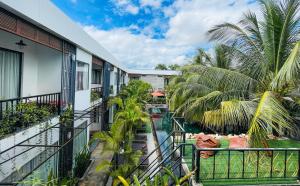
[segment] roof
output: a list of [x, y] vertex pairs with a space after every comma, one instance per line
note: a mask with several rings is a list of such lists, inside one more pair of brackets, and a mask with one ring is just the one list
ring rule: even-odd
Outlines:
[[137, 70], [133, 69], [129, 69], [126, 71], [130, 74], [146, 75], [162, 75], [169, 76], [176, 75], [180, 75], [181, 73], [180, 71], [168, 70], [153, 70], [143, 69]]
[[0, 0], [0, 6], [4, 8], [34, 24], [49, 31], [58, 36], [76, 45], [86, 51], [100, 58], [125, 71], [127, 71], [125, 67], [119, 63], [117, 59], [81, 28], [80, 25], [75, 23], [68, 17], [58, 8], [49, 0]]

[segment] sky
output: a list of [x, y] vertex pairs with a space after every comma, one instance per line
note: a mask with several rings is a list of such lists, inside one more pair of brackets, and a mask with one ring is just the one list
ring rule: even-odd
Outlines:
[[166, 64], [164, 65], [177, 64], [181, 65], [190, 61], [195, 54], [198, 48], [203, 48], [212, 54], [212, 47], [216, 44], [208, 41], [207, 31], [212, 27], [217, 24], [225, 22], [238, 22], [244, 13], [250, 10], [255, 12], [258, 8], [258, 3], [254, 0], [52, 0], [52, 2], [73, 20], [77, 23], [92, 37], [97, 41], [118, 59], [120, 63], [129, 68], [136, 69], [152, 69], [158, 64]]

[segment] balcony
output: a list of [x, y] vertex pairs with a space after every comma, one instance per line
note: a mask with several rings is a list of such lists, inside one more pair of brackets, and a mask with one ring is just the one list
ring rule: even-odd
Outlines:
[[36, 124], [44, 122], [60, 114], [61, 97], [61, 93], [52, 93], [50, 94], [45, 94], [26, 97], [17, 98], [2, 100], [0, 100], [0, 124], [1, 128], [0, 133], [0, 138], [3, 138], [5, 135], [17, 132], [23, 130]]
[[102, 97], [103, 93], [103, 88], [101, 87], [93, 87], [95, 88], [91, 88], [91, 95], [90, 100], [91, 102], [95, 102], [99, 101]]

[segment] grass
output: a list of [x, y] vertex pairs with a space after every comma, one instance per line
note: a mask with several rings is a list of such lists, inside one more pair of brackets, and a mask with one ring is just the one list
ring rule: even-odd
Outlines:
[[[231, 151], [229, 156], [229, 151], [219, 151], [212, 157], [206, 159], [200, 158], [200, 174], [201, 182], [205, 185], [225, 185], [248, 184], [284, 183], [295, 183], [298, 171], [298, 151], [287, 151], [286, 168], [285, 165], [285, 152], [277, 151], [273, 151], [273, 163], [271, 163], [271, 157], [265, 152], [259, 152], [259, 156], [257, 156], [257, 152], [252, 152], [248, 151], [244, 153], [244, 165], [243, 162], [243, 152], [239, 151]], [[269, 143], [270, 147], [279, 148], [300, 148], [300, 143], [293, 140], [270, 140]], [[186, 147], [185, 159], [191, 170], [192, 151], [192, 147]], [[228, 140], [223, 139], [221, 141], [221, 148], [228, 148], [229, 144]], [[187, 143], [195, 143], [195, 140], [187, 140]], [[271, 166], [272, 168], [272, 179], [271, 176]]]

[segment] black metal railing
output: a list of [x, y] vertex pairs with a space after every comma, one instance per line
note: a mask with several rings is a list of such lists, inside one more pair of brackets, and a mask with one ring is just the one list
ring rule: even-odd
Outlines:
[[149, 102], [152, 104], [166, 104], [166, 98], [154, 98]]
[[[178, 165], [182, 160], [185, 153], [185, 140], [185, 132], [183, 128], [180, 124], [176, 119], [172, 117], [173, 122], [171, 125], [173, 130], [161, 143], [157, 145], [157, 147], [142, 160], [139, 165], [134, 168], [128, 175], [126, 178], [130, 178], [132, 181], [133, 175], [136, 175], [138, 179], [143, 180], [147, 177], [153, 177], [162, 170], [162, 166], [171, 168], [175, 168], [172, 166], [175, 165], [181, 172], [181, 165], [182, 164]], [[144, 163], [147, 161], [151, 162], [143, 171]], [[157, 155], [155, 154], [159, 154], [153, 159], [153, 158], [149, 161], [152, 156]], [[154, 125], [153, 120], [151, 125]]]
[[89, 100], [94, 101], [95, 101], [101, 98], [102, 98], [103, 94], [103, 88], [101, 87], [94, 87], [96, 88], [91, 88], [91, 99]]
[[47, 106], [52, 106], [58, 114], [60, 113], [61, 97], [61, 93], [52, 93], [50, 94], [45, 94], [32, 96], [15, 98], [12, 99], [0, 100], [0, 121], [3, 119], [4, 115], [12, 115], [16, 113], [17, 106], [21, 103], [35, 103], [38, 107]]
[[[64, 166], [65, 162], [58, 158], [68, 146], [79, 145], [80, 141], [74, 140], [82, 134], [87, 132], [88, 127], [94, 123], [89, 120], [85, 125], [73, 126], [68, 126], [64, 123], [58, 122], [54, 123], [46, 128], [42, 128], [38, 131], [29, 135], [24, 139], [20, 139], [19, 142], [8, 147], [0, 152], [1, 159], [0, 164], [1, 167], [8, 167], [9, 172], [5, 172], [6, 179], [0, 181], [0, 185], [16, 185], [23, 184], [22, 180], [28, 180], [23, 183], [32, 184], [30, 181], [35, 182], [31, 179], [37, 179], [46, 180], [50, 173], [46, 174], [39, 174], [44, 172], [46, 167], [53, 174], [54, 178], [61, 180], [66, 177], [59, 177], [62, 170], [58, 167]], [[82, 121], [84, 119], [94, 117], [93, 110], [97, 107], [101, 108], [101, 103], [99, 103], [82, 111], [75, 111], [69, 119], [74, 123], [77, 121]], [[59, 136], [62, 131], [62, 127], [69, 130], [72, 130], [74, 134], [71, 136], [64, 142], [59, 142]], [[37, 156], [28, 156], [27, 152], [35, 152]], [[23, 161], [27, 162], [24, 166]], [[41, 156], [38, 155], [42, 152]]]
[[[186, 135], [185, 130], [181, 124], [183, 118], [172, 117], [172, 128], [173, 130], [165, 140], [156, 147], [156, 150], [152, 151], [144, 161], [160, 148], [167, 145], [161, 152], [160, 156], [155, 158], [142, 172], [139, 165], [131, 172], [127, 178], [131, 178], [135, 174], [142, 183], [148, 178], [152, 178], [159, 173], [161, 175], [163, 171], [162, 167], [168, 167], [177, 172], [178, 176], [183, 176], [182, 172], [182, 167], [185, 166], [191, 171], [195, 171], [194, 177], [196, 182], [199, 183], [207, 181], [232, 181], [239, 180], [240, 182], [254, 180], [258, 182], [271, 180], [283, 182], [291, 180], [300, 180], [300, 148], [237, 148], [233, 149], [229, 148], [199, 148], [193, 143], [186, 142]], [[213, 155], [208, 158], [200, 155], [209, 150]]]
[[[299, 169], [300, 161], [300, 149], [296, 148], [249, 148], [237, 149], [215, 148], [196, 148], [194, 153], [196, 157], [194, 168], [196, 168], [195, 181], [199, 182], [207, 180], [224, 180], [243, 179], [241, 180], [250, 179], [262, 180], [265, 179], [269, 180], [272, 179], [283, 179], [292, 178], [299, 179], [300, 175]], [[209, 158], [201, 158], [201, 152], [209, 151], [215, 154]]]

